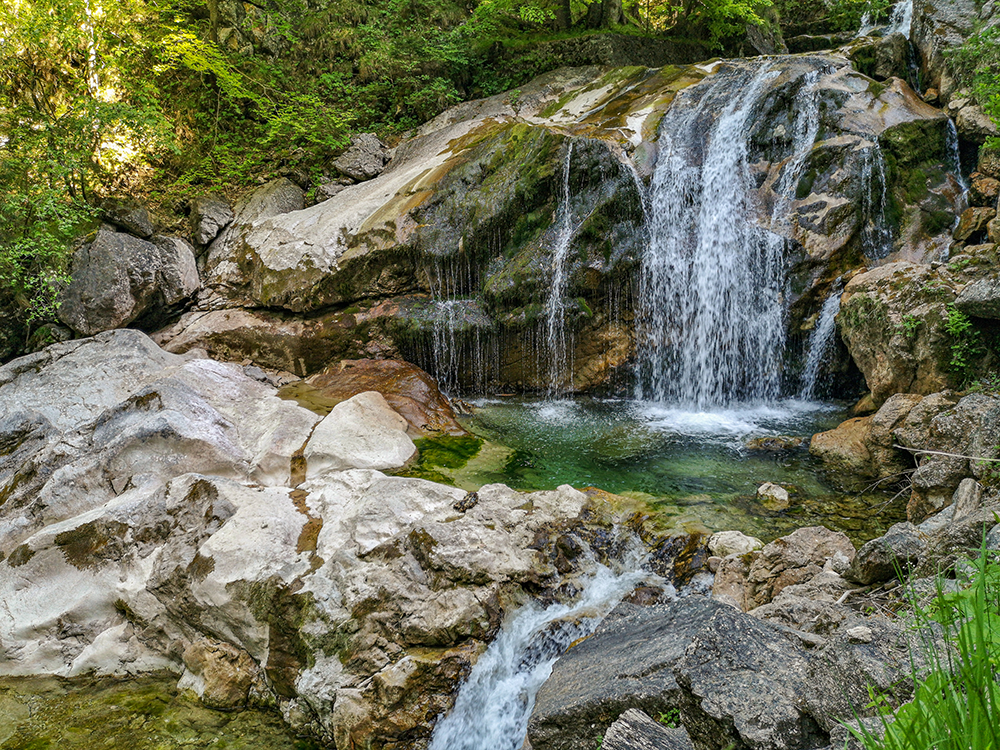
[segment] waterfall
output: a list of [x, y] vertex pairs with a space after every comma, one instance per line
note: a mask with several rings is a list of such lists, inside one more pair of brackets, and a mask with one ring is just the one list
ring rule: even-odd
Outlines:
[[628, 572], [616, 573], [604, 566], [598, 566], [597, 571], [584, 585], [583, 595], [575, 604], [556, 604], [544, 609], [533, 602], [522, 608], [512, 616], [496, 639], [475, 665], [466, 682], [460, 687], [454, 709], [437, 723], [431, 739], [430, 750], [518, 750], [522, 747], [537, 691], [548, 677], [555, 662], [573, 641], [590, 634], [609, 611], [628, 593], [651, 575], [635, 565], [624, 568]]
[[[912, 23], [913, 5], [913, 0], [902, 0], [894, 5], [890, 14], [887, 26], [882, 31], [883, 37], [898, 32], [903, 34], [906, 38], [910, 40]], [[866, 12], [862, 16], [859, 30], [856, 36], [858, 38], [869, 35], [874, 31], [879, 28], [879, 24], [870, 13]]]
[[911, 36], [911, 32], [913, 9], [913, 0], [902, 0], [894, 6], [889, 19], [889, 24], [884, 32], [884, 36], [888, 36], [893, 33], [901, 33], [909, 40]]
[[564, 162], [556, 234], [552, 256], [553, 272], [549, 296], [544, 308], [546, 328], [548, 387], [548, 395], [553, 396], [565, 391], [571, 385], [573, 337], [572, 332], [566, 324], [566, 314], [565, 293], [568, 280], [567, 260], [574, 231], [570, 186], [570, 168], [574, 142], [568, 141]]
[[842, 286], [839, 278], [835, 283], [831, 292], [824, 302], [808, 339], [800, 393], [800, 398], [804, 400], [813, 400], [816, 396], [816, 389], [819, 372], [835, 340], [836, 328], [835, 318], [839, 311]]
[[[727, 405], [737, 401], [766, 402], [778, 397], [781, 383], [781, 363], [785, 348], [786, 280], [784, 238], [755, 223], [760, 204], [750, 166], [750, 138], [771, 92], [770, 83], [781, 73], [767, 60], [714, 77], [679, 94], [660, 124], [660, 155], [652, 178], [650, 242], [641, 273], [637, 315], [637, 397], [644, 400], [669, 401], [700, 409]], [[774, 188], [778, 194], [770, 218], [772, 228], [786, 223], [788, 208], [819, 129], [818, 74], [814, 71], [799, 77], [795, 117], [788, 134], [791, 153]], [[718, 119], [706, 125], [704, 112], [719, 111]]]

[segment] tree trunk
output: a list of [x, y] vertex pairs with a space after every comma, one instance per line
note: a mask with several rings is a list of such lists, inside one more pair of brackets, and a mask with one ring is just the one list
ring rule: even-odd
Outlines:
[[219, 40], [219, 34], [220, 18], [218, 0], [207, 0], [207, 4], [209, 13], [210, 26], [209, 31], [209, 37], [211, 42], [217, 45]]
[[559, 30], [568, 30], [572, 24], [571, 0], [559, 0], [559, 1], [556, 13], [556, 19]]
[[622, 21], [622, 0], [602, 0], [601, 27], [608, 28], [614, 25], [619, 25]]

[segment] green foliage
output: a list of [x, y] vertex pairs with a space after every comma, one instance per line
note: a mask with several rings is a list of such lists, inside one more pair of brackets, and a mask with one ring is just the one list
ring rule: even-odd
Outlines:
[[674, 707], [665, 711], [659, 712], [656, 718], [656, 721], [668, 727], [680, 727], [680, 712], [678, 708]]
[[861, 28], [863, 19], [870, 24], [885, 23], [888, 19], [891, 8], [895, 4], [894, 0], [830, 0], [829, 5], [830, 16], [837, 28], [855, 30]]
[[944, 328], [950, 339], [950, 356], [949, 365], [953, 372], [960, 377], [963, 383], [970, 382], [974, 373], [974, 360], [983, 354], [982, 335], [974, 326], [970, 319], [953, 305], [947, 305], [947, 318], [944, 323]]
[[[962, 84], [968, 88], [977, 102], [995, 123], [1000, 123], [1000, 27], [994, 26], [985, 29], [980, 28], [966, 40], [964, 44], [949, 52], [956, 76]], [[996, 148], [1000, 147], [1000, 139], [992, 138], [987, 141], [987, 145]]]
[[903, 316], [899, 328], [900, 332], [909, 339], [914, 339], [922, 323], [921, 319], [916, 316], [909, 314]]
[[[928, 609], [915, 606], [915, 618], [923, 636], [923, 662], [929, 666], [915, 678], [914, 699], [896, 710], [894, 716], [881, 714], [885, 737], [879, 737], [865, 728], [851, 730], [867, 750], [958, 750], [1000, 748], [1000, 688], [996, 676], [1000, 660], [1000, 565], [992, 553], [983, 547], [972, 567], [971, 581], [958, 591], [947, 591], [939, 584], [937, 595]], [[933, 637], [934, 625], [943, 633], [943, 642]], [[911, 660], [916, 667], [918, 659], [916, 653]]]

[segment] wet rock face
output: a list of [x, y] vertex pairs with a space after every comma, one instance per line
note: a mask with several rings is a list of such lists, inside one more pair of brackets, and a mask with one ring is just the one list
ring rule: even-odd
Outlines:
[[325, 419], [283, 398], [235, 365], [164, 352], [138, 331], [124, 329], [59, 344], [0, 368], [0, 591], [7, 616], [0, 625], [0, 671], [5, 674], [123, 675], [171, 669], [208, 704], [230, 710], [258, 700], [277, 704], [293, 727], [326, 741], [358, 746], [378, 735], [387, 745], [416, 746], [426, 739], [436, 717], [451, 705], [453, 690], [497, 628], [504, 609], [528, 595], [553, 592], [593, 565], [589, 554], [566, 555], [557, 543], [602, 516], [586, 496], [570, 487], [526, 495], [495, 484], [480, 489], [475, 503], [456, 511], [466, 491], [369, 469], [373, 456], [393, 466], [414, 452], [405, 421], [378, 393], [364, 392], [343, 401]]
[[[947, 264], [929, 266], [904, 262], [890, 263], [854, 277], [845, 289], [838, 318], [838, 327], [854, 361], [862, 372], [876, 405], [880, 405], [890, 396], [897, 393], [931, 394], [949, 387], [961, 386], [968, 374], [989, 363], [987, 350], [973, 347], [960, 363], [956, 363], [953, 350], [957, 335], [949, 330], [950, 305], [968, 288], [967, 303], [979, 297], [979, 291], [986, 299], [996, 253], [995, 245], [967, 246]], [[974, 322], [969, 336], [975, 336], [976, 326]]]

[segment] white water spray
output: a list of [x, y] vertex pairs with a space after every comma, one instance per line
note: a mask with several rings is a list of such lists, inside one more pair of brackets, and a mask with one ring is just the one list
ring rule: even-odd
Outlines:
[[[784, 237], [755, 223], [759, 201], [750, 165], [750, 137], [772, 91], [771, 83], [781, 73], [767, 60], [751, 68], [740, 68], [727, 75], [721, 74], [680, 94], [660, 125], [660, 155], [652, 180], [650, 242], [639, 281], [637, 398], [701, 409], [723, 407], [736, 402], [768, 402], [778, 398], [781, 382], [781, 361], [784, 353], [787, 290]], [[795, 98], [795, 118], [789, 132], [790, 154], [774, 187], [777, 196], [769, 220], [774, 229], [786, 225], [791, 202], [819, 130], [819, 71], [802, 75]], [[721, 115], [706, 128], [703, 112], [717, 109]]]

